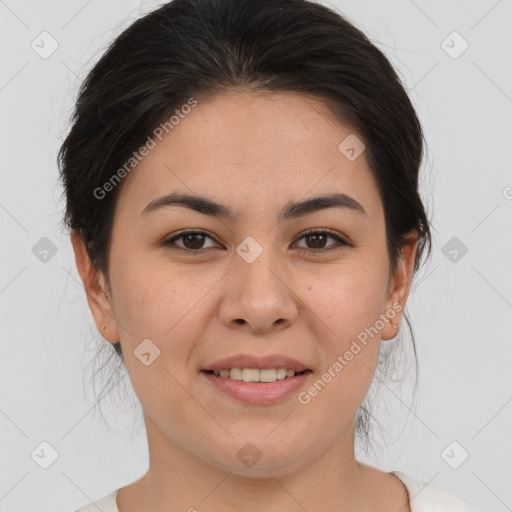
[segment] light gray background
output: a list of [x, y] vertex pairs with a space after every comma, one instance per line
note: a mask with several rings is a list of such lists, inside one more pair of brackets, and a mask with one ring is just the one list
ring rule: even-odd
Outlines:
[[[512, 166], [512, 0], [449, 1], [391, 0], [339, 1], [332, 4], [357, 25], [387, 54], [403, 78], [425, 128], [429, 154], [423, 165], [422, 191], [434, 224], [434, 252], [430, 264], [421, 271], [408, 307], [417, 340], [420, 371], [416, 409], [409, 413], [406, 404], [390, 428], [397, 431], [381, 452], [365, 461], [386, 470], [397, 469], [426, 482], [449, 489], [480, 511], [512, 511], [512, 380], [510, 367], [512, 359]], [[143, 429], [131, 435], [131, 420], [107, 400], [102, 403], [106, 420], [115, 428], [107, 429], [93, 412], [94, 398], [87, 376], [98, 349], [91, 339], [98, 338], [77, 273], [70, 244], [60, 227], [62, 208], [55, 155], [68, 129], [68, 121], [78, 85], [115, 35], [139, 16], [160, 4], [128, 0], [50, 1], [0, 0], [0, 91], [2, 164], [0, 195], [1, 250], [0, 301], [2, 336], [0, 415], [0, 511], [67, 511], [81, 506], [139, 478], [147, 468], [147, 446]], [[45, 60], [30, 45], [45, 30], [58, 42], [58, 49]], [[59, 455], [49, 469], [42, 469], [30, 455], [47, 441]], [[44, 264], [31, 250], [45, 236], [56, 245], [57, 253]], [[454, 262], [445, 246], [454, 236], [469, 249]], [[457, 31], [469, 44], [468, 50], [453, 59], [463, 43], [453, 33]], [[390, 391], [398, 404], [407, 391], [407, 383], [399, 390]], [[457, 469], [451, 468], [462, 456], [466, 449], [470, 457]], [[454, 440], [458, 445], [443, 452]], [[43, 445], [45, 457], [51, 452]]]

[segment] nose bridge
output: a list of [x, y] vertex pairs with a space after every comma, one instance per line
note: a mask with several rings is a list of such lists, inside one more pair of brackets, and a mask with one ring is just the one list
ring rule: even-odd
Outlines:
[[261, 243], [252, 237], [246, 237], [236, 249], [237, 255], [234, 266], [231, 284], [233, 293], [228, 293], [221, 308], [222, 322], [233, 325], [248, 324], [255, 330], [268, 330], [275, 324], [290, 323], [296, 319], [297, 309], [292, 291], [293, 287], [286, 283], [286, 269], [277, 251], [271, 246], [272, 239], [271, 235], [260, 238]]
[[246, 237], [237, 247], [236, 251], [239, 258], [235, 263], [236, 270], [240, 275], [246, 289], [254, 286], [264, 289], [272, 288], [271, 293], [279, 293], [282, 286], [281, 282], [276, 275], [279, 271], [280, 265], [278, 253], [272, 243], [272, 237], [269, 235], [265, 236], [259, 236], [259, 241], [255, 238], [251, 236]]

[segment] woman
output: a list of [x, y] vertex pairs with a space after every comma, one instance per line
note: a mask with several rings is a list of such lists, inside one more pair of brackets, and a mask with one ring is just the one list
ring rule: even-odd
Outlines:
[[336, 13], [321, 5], [297, 0], [174, 0], [135, 22], [119, 36], [89, 74], [81, 89], [71, 130], [58, 156], [67, 202], [66, 216], [78, 268], [97, 327], [123, 360], [144, 413], [150, 458], [147, 475], [79, 511], [127, 512], [184, 510], [219, 511], [235, 510], [381, 512], [471, 511], [458, 497], [396, 471], [388, 473], [355, 460], [354, 436], [366, 428], [360, 408], [378, 367], [381, 342], [397, 336], [412, 279], [430, 242], [429, 223], [418, 190], [418, 174], [423, 152], [423, 132], [410, 101], [389, 61], [361, 32]]

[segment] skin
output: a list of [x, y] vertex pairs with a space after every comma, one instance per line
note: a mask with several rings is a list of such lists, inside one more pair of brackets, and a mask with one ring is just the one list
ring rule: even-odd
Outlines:
[[[246, 405], [220, 393], [198, 372], [207, 365], [234, 353], [286, 354], [306, 363], [313, 371], [303, 389], [309, 388], [348, 348], [357, 335], [397, 303], [404, 307], [408, 296], [417, 241], [412, 232], [393, 275], [387, 255], [383, 205], [364, 154], [350, 162], [337, 147], [353, 130], [336, 120], [319, 98], [289, 93], [230, 92], [198, 105], [152, 150], [125, 179], [115, 211], [109, 263], [109, 281], [92, 267], [78, 234], [71, 234], [76, 262], [98, 330], [110, 343], [120, 340], [131, 382], [144, 410], [150, 457], [149, 471], [141, 479], [119, 490], [116, 502], [121, 512], [197, 510], [205, 511], [288, 511], [401, 512], [410, 511], [407, 491], [397, 477], [358, 462], [354, 454], [354, 417], [368, 390], [376, 368], [380, 342], [395, 337], [398, 331], [389, 323], [305, 406], [294, 395], [273, 405]], [[179, 206], [169, 206], [142, 217], [141, 213], [150, 201], [175, 191], [204, 195], [239, 212], [233, 221], [213, 217]], [[346, 193], [364, 206], [366, 216], [346, 208], [329, 208], [295, 219], [278, 221], [278, 214], [287, 203], [334, 192]], [[338, 245], [335, 239], [326, 238], [323, 247], [335, 249], [308, 255], [304, 249], [319, 250], [317, 240], [302, 235], [315, 228], [327, 228], [356, 246]], [[249, 235], [264, 249], [261, 255], [250, 265], [237, 254], [236, 247]], [[133, 353], [142, 340], [149, 338], [160, 350], [160, 356], [147, 367]], [[163, 243], [181, 230], [200, 229], [210, 233], [194, 245], [190, 238], [174, 241], [182, 250]], [[263, 455], [254, 466], [247, 468], [236, 455], [247, 442], [253, 443]], [[193, 248], [205, 246], [202, 255], [192, 254]], [[398, 326], [403, 310], [391, 320]]]

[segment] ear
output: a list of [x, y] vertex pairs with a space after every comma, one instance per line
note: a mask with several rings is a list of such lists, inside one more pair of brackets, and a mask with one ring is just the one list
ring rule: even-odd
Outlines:
[[83, 283], [89, 307], [93, 316], [98, 330], [105, 339], [113, 343], [119, 341], [119, 334], [114, 316], [111, 294], [107, 288], [103, 274], [95, 269], [90, 260], [84, 241], [77, 231], [73, 229], [71, 233], [71, 242], [73, 247], [77, 269]]
[[[417, 249], [418, 235], [414, 230], [405, 235], [406, 242], [400, 253], [397, 263], [397, 268], [390, 278], [385, 307], [383, 314], [387, 319], [384, 327], [381, 332], [381, 339], [388, 340], [393, 338], [397, 335], [409, 292], [411, 283], [414, 264]], [[392, 323], [398, 327], [393, 327]], [[395, 313], [392, 318], [393, 312]]]

